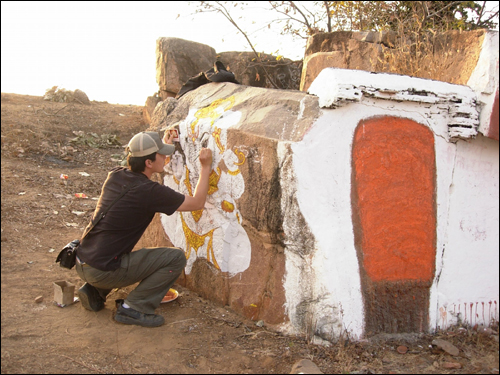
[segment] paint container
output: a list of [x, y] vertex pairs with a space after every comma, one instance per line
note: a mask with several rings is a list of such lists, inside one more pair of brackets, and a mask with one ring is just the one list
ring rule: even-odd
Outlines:
[[67, 281], [57, 281], [53, 283], [54, 287], [54, 300], [56, 304], [60, 307], [64, 307], [73, 303], [74, 301], [74, 297], [75, 285]]
[[161, 302], [162, 303], [166, 303], [174, 301], [179, 295], [179, 294], [176, 290], [171, 288], [164, 297]]
[[172, 140], [174, 142], [180, 142], [179, 135], [179, 124], [177, 123], [165, 129], [164, 137], [163, 138], [163, 142], [166, 143], [166, 142], [170, 136], [170, 135], [174, 134], [172, 135], [174, 136]]

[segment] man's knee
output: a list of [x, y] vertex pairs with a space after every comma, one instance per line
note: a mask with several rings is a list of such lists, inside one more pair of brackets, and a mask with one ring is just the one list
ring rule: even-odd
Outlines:
[[184, 268], [186, 265], [187, 264], [187, 260], [184, 251], [181, 249], [177, 248], [173, 250], [173, 258], [175, 259], [175, 263], [179, 265], [179, 268]]

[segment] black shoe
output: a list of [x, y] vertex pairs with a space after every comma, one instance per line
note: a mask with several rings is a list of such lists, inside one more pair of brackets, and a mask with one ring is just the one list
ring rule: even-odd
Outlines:
[[164, 324], [165, 320], [162, 315], [152, 314], [145, 314], [131, 308], [125, 308], [122, 306], [124, 301], [123, 299], [116, 300], [117, 311], [114, 317], [115, 321], [125, 324], [130, 324], [142, 326], [147, 327], [155, 327], [160, 326]]
[[88, 310], [96, 312], [101, 310], [104, 308], [104, 304], [105, 300], [101, 297], [97, 289], [91, 285], [86, 282], [78, 291], [77, 293], [83, 307]]

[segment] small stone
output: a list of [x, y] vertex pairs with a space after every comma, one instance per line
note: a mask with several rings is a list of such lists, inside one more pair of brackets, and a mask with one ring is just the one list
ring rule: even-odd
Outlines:
[[260, 320], [256, 322], [255, 325], [259, 327], [263, 327], [264, 325], [264, 321], [262, 320]]
[[292, 368], [290, 374], [323, 374], [320, 370], [315, 363], [308, 359], [302, 359], [295, 363]]
[[458, 369], [462, 368], [462, 365], [460, 363], [452, 362], [443, 362], [441, 365], [442, 368], [451, 369]]
[[408, 350], [408, 348], [406, 346], [402, 345], [397, 347], [397, 352], [401, 354], [405, 354]]
[[37, 296], [34, 301], [36, 302], [34, 303], [39, 303], [43, 302], [43, 296]]
[[459, 354], [459, 349], [449, 342], [445, 340], [439, 339], [435, 339], [432, 341], [432, 345], [436, 346], [449, 354], [453, 356], [458, 356]]
[[388, 358], [384, 357], [380, 360], [383, 362], [381, 363], [386, 365], [391, 363], [391, 362]]

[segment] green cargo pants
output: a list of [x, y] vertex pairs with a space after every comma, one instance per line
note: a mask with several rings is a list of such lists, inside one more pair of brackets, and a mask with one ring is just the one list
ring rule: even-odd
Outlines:
[[138, 286], [126, 296], [125, 303], [134, 309], [146, 314], [153, 314], [160, 304], [162, 299], [180, 275], [186, 264], [186, 259], [184, 253], [180, 248], [145, 248], [123, 255], [119, 269], [112, 271], [102, 271], [94, 268], [87, 264], [76, 263], [76, 270], [81, 279], [99, 289], [100, 294], [105, 295], [115, 288], [122, 288], [139, 282]]

